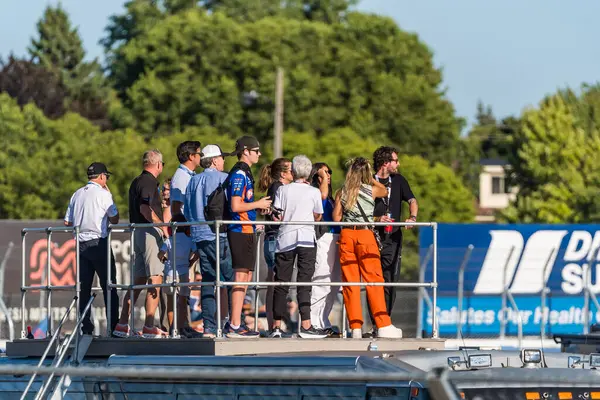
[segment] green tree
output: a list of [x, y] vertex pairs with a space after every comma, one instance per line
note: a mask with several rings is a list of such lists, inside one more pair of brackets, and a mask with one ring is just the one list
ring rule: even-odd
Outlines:
[[64, 102], [67, 95], [65, 90], [56, 74], [39, 65], [34, 64], [30, 61], [20, 59], [10, 56], [7, 62], [0, 61], [0, 93], [4, 92], [17, 101], [20, 106], [24, 106], [29, 103], [34, 103], [48, 118], [57, 118], [63, 116], [65, 112]]
[[38, 37], [33, 39], [28, 50], [33, 62], [56, 74], [67, 95], [64, 100], [64, 106], [70, 110], [78, 113], [106, 129], [111, 126], [108, 116], [110, 94], [100, 65], [96, 59], [90, 62], [84, 61], [85, 53], [77, 28], [73, 28], [65, 10], [60, 5], [56, 7], [47, 7], [42, 18], [37, 22], [37, 29]]
[[[401, 156], [399, 170], [405, 177], [409, 183], [413, 192], [419, 203], [419, 221], [440, 222], [473, 222], [475, 214], [475, 199], [469, 189], [465, 187], [461, 180], [450, 167], [437, 163], [431, 164], [426, 160], [418, 156]], [[404, 231], [401, 275], [403, 279], [415, 280], [417, 276], [419, 266], [418, 262], [419, 254], [419, 234], [431, 234], [430, 230], [416, 228]], [[408, 207], [404, 202], [402, 216], [409, 216]]]
[[580, 124], [564, 97], [559, 94], [545, 99], [540, 103], [540, 108], [527, 110], [522, 117], [521, 129], [514, 136], [514, 146], [517, 150], [510, 159], [514, 172], [514, 182], [519, 188], [519, 193], [514, 204], [501, 215], [505, 220], [517, 222], [578, 223], [599, 221], [600, 217], [597, 195], [600, 185], [600, 162], [597, 155], [600, 150], [600, 133], [595, 127], [590, 131], [586, 131]]
[[512, 134], [518, 127], [518, 120], [513, 117], [507, 117], [500, 121], [496, 119], [490, 106], [485, 106], [480, 100], [477, 105], [476, 119], [475, 123], [468, 133], [467, 137], [462, 138], [459, 148], [459, 156], [457, 159], [457, 171], [465, 183], [477, 197], [479, 193], [479, 175], [481, 170], [480, 163], [480, 159], [500, 159], [507, 160], [512, 150], [511, 143]]
[[315, 132], [318, 136], [339, 128], [349, 127], [363, 137], [387, 137], [389, 141], [401, 143], [407, 153], [424, 155], [448, 164], [455, 158], [461, 120], [454, 117], [454, 110], [441, 89], [441, 74], [433, 65], [431, 52], [415, 36], [401, 31], [391, 19], [357, 13], [349, 13], [346, 23], [330, 24], [277, 17], [270, 17], [242, 24], [220, 13], [208, 14], [197, 8], [163, 18], [119, 49], [122, 59], [113, 64], [115, 86], [135, 128], [148, 137], [184, 130], [188, 126], [209, 126], [233, 136], [248, 132], [263, 141], [272, 137], [275, 79], [275, 70], [280, 66], [285, 69], [285, 127], [291, 131]]

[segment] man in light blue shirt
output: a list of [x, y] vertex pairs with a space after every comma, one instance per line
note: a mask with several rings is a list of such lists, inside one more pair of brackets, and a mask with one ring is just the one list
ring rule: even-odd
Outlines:
[[[224, 172], [224, 157], [228, 155], [222, 152], [218, 145], [207, 145], [202, 150], [201, 166], [205, 168], [203, 172], [192, 177], [187, 187], [185, 195], [184, 214], [188, 222], [198, 222], [205, 221], [204, 211], [209, 195], [215, 191], [227, 178], [228, 174]], [[216, 282], [216, 256], [220, 254], [220, 279], [226, 282], [233, 281], [233, 273], [227, 237], [225, 232], [220, 235], [220, 247], [218, 253], [216, 247], [216, 236], [206, 224], [191, 226], [191, 236], [196, 245], [200, 260], [201, 273], [203, 282]], [[204, 337], [216, 337], [216, 324], [215, 320], [216, 308], [213, 286], [201, 286], [201, 300], [202, 316], [204, 323]], [[228, 304], [230, 290], [222, 290], [222, 304]], [[229, 311], [229, 306], [222, 308], [222, 316], [226, 317]]]

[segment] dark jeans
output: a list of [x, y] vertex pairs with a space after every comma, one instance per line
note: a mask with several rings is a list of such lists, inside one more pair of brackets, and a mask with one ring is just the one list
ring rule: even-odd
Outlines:
[[[79, 243], [80, 259], [80, 306], [79, 313], [81, 314], [85, 308], [91, 296], [91, 291], [95, 273], [97, 274], [99, 282], [103, 292], [105, 304], [107, 304], [107, 252], [108, 240], [105, 238], [87, 241]], [[117, 324], [119, 316], [118, 313], [119, 301], [116, 289], [112, 288], [110, 293], [111, 299], [111, 309], [106, 308], [108, 322], [109, 311], [111, 324], [110, 329], [111, 333]], [[94, 329], [94, 325], [90, 319], [91, 309], [86, 315], [82, 322], [82, 331], [87, 334], [93, 333]], [[116, 284], [116, 266], [114, 258], [111, 250], [111, 282]]]
[[[384, 281], [387, 283], [393, 283], [397, 281], [400, 274], [401, 260], [401, 254], [402, 244], [401, 239], [384, 238], [382, 244], [383, 247], [380, 253], [381, 264]], [[396, 287], [385, 287], [384, 291], [387, 313], [391, 316], [396, 297]], [[371, 321], [375, 327], [374, 319], [369, 307], [369, 313]]]
[[[217, 258], [216, 247], [216, 240], [211, 241], [202, 241], [195, 243], [200, 257], [200, 262], [202, 282], [207, 283], [216, 281], [216, 262]], [[216, 333], [216, 322], [215, 317], [216, 313], [215, 286], [202, 285], [201, 290], [201, 301], [202, 315], [204, 326], [204, 332]], [[220, 257], [220, 280], [226, 282], [233, 282], [233, 272], [230, 252], [228, 242], [226, 238], [221, 237], [219, 253]], [[228, 292], [229, 310], [231, 310], [231, 286], [227, 286]]]
[[[311, 282], [315, 267], [317, 247], [297, 247], [294, 249], [286, 252], [276, 253], [275, 258], [275, 271], [274, 282], [287, 282], [291, 281], [293, 272], [294, 262], [297, 256], [297, 282]], [[274, 320], [282, 320], [287, 311], [287, 297], [289, 290], [289, 286], [276, 286], [274, 290], [273, 303], [273, 316]], [[301, 320], [310, 320], [311, 290], [312, 286], [298, 286], [297, 291], [298, 306], [300, 312]]]

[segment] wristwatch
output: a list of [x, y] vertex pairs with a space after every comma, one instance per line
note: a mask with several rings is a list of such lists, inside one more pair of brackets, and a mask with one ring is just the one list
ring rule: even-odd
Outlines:
[[415, 223], [417, 220], [417, 216], [413, 215], [412, 215], [408, 218], [414, 220]]

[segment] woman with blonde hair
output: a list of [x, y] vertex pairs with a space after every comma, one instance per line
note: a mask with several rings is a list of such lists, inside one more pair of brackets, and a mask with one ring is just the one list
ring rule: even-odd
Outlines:
[[[352, 222], [356, 223], [373, 222], [373, 214], [375, 199], [387, 196], [387, 189], [373, 178], [372, 170], [368, 160], [361, 156], [351, 160], [344, 185], [337, 194], [333, 217], [334, 221]], [[373, 232], [368, 225], [353, 225], [342, 227], [340, 235], [339, 246], [341, 269], [343, 282], [362, 282], [373, 283], [384, 282], [380, 260], [380, 254], [377, 242]], [[392, 324], [386, 308], [383, 286], [366, 286], [368, 300], [378, 331], [378, 337], [385, 338], [402, 338], [402, 331]], [[360, 286], [344, 286], [343, 295], [353, 339], [362, 338], [362, 327], [363, 323], [360, 290]]]

